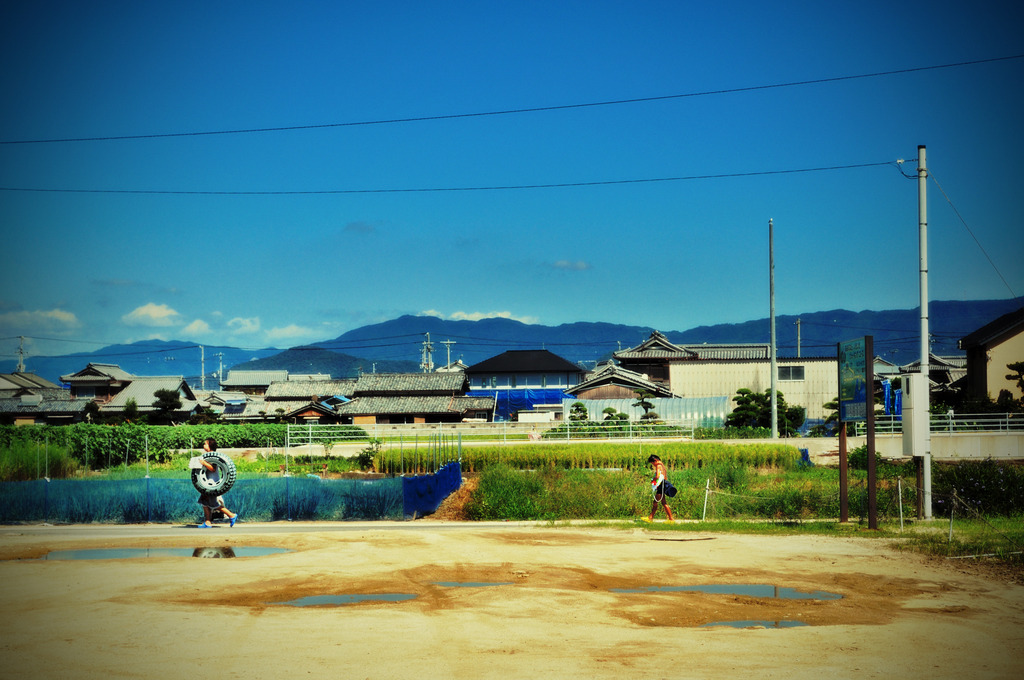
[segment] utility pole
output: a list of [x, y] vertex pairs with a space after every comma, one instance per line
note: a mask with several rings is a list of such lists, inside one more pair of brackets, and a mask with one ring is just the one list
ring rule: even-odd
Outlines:
[[456, 341], [446, 340], [441, 343], [446, 345], [447, 355], [447, 361], [446, 368], [451, 368], [451, 345], [455, 344]]
[[25, 372], [24, 355], [24, 336], [19, 336], [19, 344], [18, 355], [17, 372], [21, 373]]
[[773, 220], [769, 218], [769, 254], [770, 286], [770, 332], [771, 354], [770, 368], [771, 374], [771, 439], [778, 439], [778, 415], [776, 382], [777, 378], [776, 337], [775, 307], [774, 272], [773, 236]]
[[801, 320], [802, 319], [798, 318], [795, 323], [797, 330], [797, 358], [801, 358]]
[[223, 380], [223, 360], [224, 352], [217, 352], [214, 356], [218, 357], [219, 363], [218, 374], [218, 388], [220, 387], [219, 382]]
[[199, 345], [201, 352], [201, 389], [205, 391], [205, 349], [203, 345]]
[[[930, 412], [930, 355], [927, 277], [928, 273], [927, 256], [927, 179], [926, 146], [918, 145], [918, 183], [919, 229], [920, 325], [920, 372], [924, 377], [923, 402], [920, 406], [915, 401], [915, 408], [923, 408], [926, 414]], [[923, 466], [924, 519], [932, 519], [931, 451], [930, 418], [925, 417], [924, 449], [921, 453]]]
[[423, 347], [421, 353], [421, 362], [420, 367], [424, 373], [432, 372], [434, 368], [433, 360], [432, 359], [433, 345], [430, 340], [430, 334], [428, 331], [425, 335], [426, 339], [422, 342]]

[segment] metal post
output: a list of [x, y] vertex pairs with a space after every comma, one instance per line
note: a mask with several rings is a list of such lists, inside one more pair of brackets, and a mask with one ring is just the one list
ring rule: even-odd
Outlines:
[[866, 401], [866, 435], [867, 453], [868, 515], [868, 528], [878, 530], [877, 511], [877, 475], [875, 455], [874, 395], [873, 354], [873, 336], [865, 336], [865, 361], [867, 390]]
[[840, 506], [840, 523], [846, 523], [849, 519], [848, 474], [847, 433], [846, 422], [839, 420], [839, 469], [840, 473], [839, 482]]
[[[929, 322], [927, 277], [928, 273], [927, 256], [927, 182], [926, 146], [918, 145], [918, 193], [919, 215], [919, 269], [920, 291], [920, 372], [924, 377], [924, 393], [923, 404], [915, 403], [915, 408], [923, 408], [925, 413], [929, 413], [930, 397], [929, 377], [930, 373]], [[930, 419], [923, 436], [924, 450], [921, 454], [923, 460], [924, 482], [924, 519], [932, 519], [931, 448]]]
[[704, 521], [706, 517], [706, 512], [708, 499], [710, 491], [710, 478], [708, 478], [706, 484], [706, 490], [703, 508], [702, 515], [702, 521]]
[[903, 510], [902, 497], [902, 477], [898, 477], [898, 499], [900, 522], [900, 529], [902, 533], [904, 526]]
[[774, 269], [773, 236], [773, 220], [769, 218], [769, 250], [770, 294], [770, 333], [771, 355], [770, 368], [771, 374], [770, 378], [771, 390], [771, 439], [778, 439], [777, 378], [776, 337], [775, 310]]

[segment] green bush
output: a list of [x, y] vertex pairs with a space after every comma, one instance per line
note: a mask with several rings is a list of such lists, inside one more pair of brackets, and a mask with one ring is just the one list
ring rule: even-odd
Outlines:
[[933, 506], [937, 514], [948, 517], [951, 507], [955, 506], [954, 495], [962, 507], [954, 508], [953, 513], [963, 513], [968, 508], [974, 512], [987, 515], [1018, 516], [1024, 513], [1024, 468], [1010, 463], [997, 462], [992, 460], [966, 461], [955, 464], [938, 464], [933, 467]]

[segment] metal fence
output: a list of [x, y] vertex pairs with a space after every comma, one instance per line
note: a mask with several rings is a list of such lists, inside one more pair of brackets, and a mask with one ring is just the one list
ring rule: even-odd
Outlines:
[[371, 439], [391, 444], [413, 443], [439, 436], [460, 436], [463, 440], [497, 442], [614, 440], [634, 441], [644, 439], [672, 438], [677, 439], [693, 439], [695, 427], [693, 421], [661, 421], [654, 423], [631, 421], [564, 421], [547, 423], [492, 422], [478, 423], [367, 424], [358, 426], [317, 424], [287, 425], [286, 447], [322, 446], [328, 449], [335, 445], [368, 443]]
[[[949, 413], [945, 414], [930, 414], [930, 429], [932, 433], [987, 432], [1024, 432], [1024, 414], [1003, 413], [967, 414]], [[875, 425], [876, 433], [885, 434], [902, 434], [902, 420], [897, 416], [885, 415], [887, 416], [875, 416]], [[866, 424], [859, 421], [856, 425], [856, 435], [863, 436], [866, 432]]]

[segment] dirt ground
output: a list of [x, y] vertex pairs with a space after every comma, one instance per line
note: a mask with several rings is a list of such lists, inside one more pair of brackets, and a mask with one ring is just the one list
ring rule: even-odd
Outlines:
[[[886, 542], [859, 538], [778, 537], [651, 530], [646, 527], [559, 526], [501, 523], [477, 524], [423, 520], [403, 523], [242, 524], [205, 530], [179, 526], [0, 527], [0, 678], [293, 678], [298, 677], [399, 678], [820, 678], [824, 672], [840, 678], [1020, 678], [1024, 667], [1024, 587], [976, 566], [895, 551]], [[171, 557], [69, 561], [36, 559], [53, 550], [77, 547], [278, 546], [292, 552], [231, 559]], [[613, 589], [722, 584], [759, 584], [842, 595], [841, 599], [798, 599], [683, 591], [617, 592]], [[276, 604], [305, 596], [399, 594], [407, 599], [307, 607]], [[807, 623], [801, 627], [775, 627], [778, 621]], [[709, 622], [752, 622], [707, 627]]]

